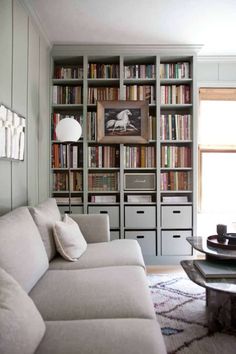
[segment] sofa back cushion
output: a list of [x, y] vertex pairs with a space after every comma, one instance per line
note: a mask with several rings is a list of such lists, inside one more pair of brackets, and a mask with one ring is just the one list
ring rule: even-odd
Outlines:
[[54, 258], [57, 253], [56, 250], [56, 246], [54, 240], [53, 232], [53, 228], [56, 222], [61, 220], [61, 216], [55, 200], [56, 199], [50, 198], [36, 207], [30, 207], [29, 209], [32, 216], [38, 228], [42, 238], [47, 254], [49, 261]]
[[9, 354], [33, 354], [37, 348], [43, 337], [45, 332], [45, 324], [39, 312], [31, 299], [16, 281], [7, 273], [2, 269], [0, 269], [0, 353]]
[[16, 279], [21, 286], [28, 292], [31, 290], [36, 283], [46, 271], [49, 265], [47, 255], [41, 238], [38, 230], [27, 208], [28, 207], [20, 207], [0, 217], [0, 266]]

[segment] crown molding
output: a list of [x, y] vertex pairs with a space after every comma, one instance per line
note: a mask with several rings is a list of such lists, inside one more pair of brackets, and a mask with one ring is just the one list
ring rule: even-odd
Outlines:
[[197, 57], [197, 62], [201, 62], [205, 63], [209, 62], [214, 63], [235, 63], [236, 61], [236, 55], [207, 55], [203, 56], [199, 55]]
[[167, 44], [155, 44], [151, 45], [141, 44], [113, 44], [95, 43], [97, 44], [89, 43], [82, 44], [74, 43], [65, 44], [61, 43], [54, 43], [52, 50], [52, 56], [60, 55], [65, 52], [69, 55], [81, 55], [85, 54], [90, 55], [105, 55], [110, 53], [120, 55], [129, 55], [146, 54], [150, 55], [161, 54], [169, 55], [173, 54], [178, 55], [196, 54], [202, 47], [202, 45], [194, 45], [190, 44], [185, 45]]
[[24, 8], [27, 12], [29, 16], [30, 16], [37, 27], [40, 33], [46, 42], [50, 49], [51, 47], [52, 49], [52, 44], [38, 16], [33, 7], [29, 1], [30, 0], [17, 0]]

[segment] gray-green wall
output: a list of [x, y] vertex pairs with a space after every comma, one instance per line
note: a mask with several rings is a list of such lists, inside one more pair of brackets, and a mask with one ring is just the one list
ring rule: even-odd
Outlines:
[[0, 0], [0, 46], [1, 50], [0, 61], [0, 102], [26, 118], [27, 122], [27, 133], [25, 158], [23, 162], [4, 160], [0, 159], [0, 215], [20, 205], [35, 204], [44, 199], [48, 196], [49, 173], [48, 164], [49, 147], [48, 143], [49, 129], [49, 72], [50, 64], [49, 51], [50, 49], [48, 44], [30, 16], [19, 0]]

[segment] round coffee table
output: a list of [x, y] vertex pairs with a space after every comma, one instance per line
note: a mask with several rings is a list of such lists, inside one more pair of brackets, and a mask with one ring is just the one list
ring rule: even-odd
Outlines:
[[[181, 262], [181, 265], [191, 280], [202, 287], [206, 288], [206, 301], [208, 316], [208, 326], [209, 332], [212, 332], [223, 329], [229, 329], [231, 330], [236, 328], [236, 273], [235, 278], [227, 279], [229, 278], [206, 279], [197, 269], [194, 265], [194, 260], [186, 260]], [[187, 241], [191, 244], [193, 248], [201, 252], [205, 253], [207, 260], [219, 260], [219, 261], [228, 259], [236, 260], [236, 251], [209, 247], [205, 239], [201, 237], [188, 237]]]

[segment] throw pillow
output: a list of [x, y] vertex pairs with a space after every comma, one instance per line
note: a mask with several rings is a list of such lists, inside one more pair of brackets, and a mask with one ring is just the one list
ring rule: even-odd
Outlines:
[[46, 329], [45, 324], [40, 314], [32, 300], [16, 281], [6, 272], [0, 268], [0, 353], [9, 354], [33, 354], [37, 348], [43, 337]]
[[35, 207], [29, 207], [30, 212], [38, 228], [42, 238], [48, 257], [49, 261], [53, 259], [56, 255], [56, 249], [54, 241], [53, 232], [53, 227], [56, 221], [61, 221], [61, 216], [58, 207], [54, 198], [49, 198], [49, 199]]
[[87, 243], [83, 236], [77, 223], [71, 218], [66, 214], [63, 220], [64, 221], [56, 222], [54, 228], [54, 237], [56, 245], [58, 251], [64, 259], [71, 261], [76, 261], [85, 251], [87, 247]]

